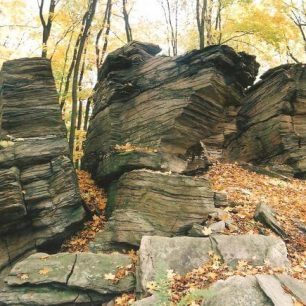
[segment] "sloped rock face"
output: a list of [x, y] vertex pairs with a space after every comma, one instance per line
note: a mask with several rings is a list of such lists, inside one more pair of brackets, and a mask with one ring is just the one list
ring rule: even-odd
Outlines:
[[53, 250], [81, 222], [84, 216], [75, 173], [69, 157], [65, 128], [58, 104], [58, 99], [51, 68], [50, 61], [40, 58], [25, 58], [4, 63], [1, 74], [2, 84], [2, 95], [0, 102], [3, 106], [0, 147], [0, 270], [11, 263], [16, 259], [36, 249], [47, 250]]
[[[139, 168], [147, 168], [157, 170], [169, 170], [180, 173], [188, 169], [188, 160], [202, 155], [195, 152], [201, 140], [206, 145], [210, 151], [222, 150], [224, 137], [235, 131], [235, 124], [234, 119], [243, 95], [243, 89], [252, 84], [257, 74], [258, 66], [253, 57], [243, 53], [238, 54], [228, 46], [212, 46], [200, 51], [194, 51], [182, 56], [174, 58], [163, 56], [153, 56], [160, 51], [159, 46], [133, 42], [110, 54], [100, 72], [100, 78], [94, 98], [94, 108], [87, 137], [83, 166], [93, 174], [95, 178], [105, 183], [111, 178], [120, 176], [124, 171]], [[136, 146], [135, 152], [128, 155], [118, 153], [113, 150], [116, 145], [123, 145], [128, 143]], [[113, 160], [121, 167], [109, 167]]]
[[252, 87], [245, 98], [241, 109], [238, 114], [237, 121], [238, 132], [236, 137], [230, 141], [227, 150], [227, 154], [231, 159], [248, 161], [260, 164], [265, 164], [269, 163], [282, 166], [284, 164], [290, 168], [285, 170], [300, 178], [306, 178], [306, 92], [306, 69], [305, 65], [283, 65], [267, 72], [260, 78], [263, 79]]
[[105, 274], [115, 274], [119, 267], [131, 266], [131, 260], [128, 255], [114, 254], [102, 254], [80, 253], [76, 254], [64, 253], [59, 253], [51, 256], [43, 253], [37, 253], [18, 263], [11, 271], [5, 281], [6, 285], [0, 292], [0, 301], [6, 305], [101, 305], [101, 303], [106, 302], [123, 293], [133, 290], [135, 283], [134, 276], [130, 273], [115, 283], [110, 280], [105, 279]]
[[156, 275], [157, 267], [161, 268], [165, 270], [170, 269], [179, 274], [185, 274], [202, 265], [209, 260], [209, 252], [213, 252], [220, 255], [223, 262], [230, 266], [236, 266], [239, 260], [244, 260], [253, 266], [264, 265], [265, 261], [269, 261], [271, 266], [280, 267], [284, 267], [288, 266], [287, 252], [285, 244], [281, 239], [270, 236], [252, 235], [230, 236], [221, 235], [208, 238], [175, 237], [171, 238], [154, 236], [155, 237], [146, 236], [142, 238], [139, 254], [140, 258], [139, 267], [139, 287], [146, 292], [146, 286], [150, 281], [154, 281]]

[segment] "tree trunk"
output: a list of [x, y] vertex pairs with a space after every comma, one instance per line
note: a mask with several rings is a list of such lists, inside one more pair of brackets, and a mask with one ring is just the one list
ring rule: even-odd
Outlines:
[[67, 96], [69, 90], [70, 84], [70, 80], [74, 69], [77, 56], [77, 54], [81, 38], [84, 28], [87, 15], [85, 14], [83, 17], [82, 22], [81, 29], [75, 44], [73, 55], [68, 72], [67, 74], [65, 86], [63, 94], [61, 96], [60, 106], [61, 110], [63, 110]]
[[196, 16], [197, 24], [199, 39], [199, 48], [202, 49], [205, 47], [205, 17], [207, 5], [207, 0], [203, 0], [202, 5], [202, 7], [201, 8], [200, 0], [196, 0]]
[[68, 45], [65, 53], [64, 64], [62, 71], [62, 73], [59, 89], [59, 93], [61, 97], [62, 95], [62, 91], [64, 82], [66, 66], [67, 66], [68, 57], [70, 49], [71, 43], [73, 36], [74, 32], [72, 32], [70, 37]]
[[73, 158], [74, 145], [75, 131], [77, 115], [78, 90], [78, 81], [80, 65], [81, 60], [83, 52], [88, 35], [95, 12], [98, 0], [92, 0], [89, 6], [89, 10], [85, 13], [85, 17], [86, 15], [84, 29], [81, 36], [78, 50], [75, 63], [73, 75], [72, 90], [72, 105], [71, 122], [69, 138], [69, 144], [70, 152]]
[[[112, 0], [108, 0], [107, 3], [105, 11], [103, 20], [102, 25], [100, 29], [97, 34], [95, 43], [96, 59], [96, 63], [97, 73], [98, 75], [99, 71], [101, 60], [99, 44], [100, 39], [104, 30], [106, 26], [108, 27], [110, 26], [110, 17], [112, 4]], [[106, 22], [108, 22], [108, 24], [106, 25]]]
[[[87, 49], [85, 47], [83, 61], [81, 70], [79, 80], [78, 87], [78, 91], [81, 92], [82, 88], [82, 83], [85, 70], [86, 58]], [[83, 102], [80, 98], [79, 100], [78, 115], [77, 126], [77, 130], [81, 130], [82, 122], [82, 116]]]
[[87, 131], [88, 127], [89, 119], [90, 107], [92, 99], [92, 97], [89, 97], [87, 100], [85, 112], [84, 123], [84, 130]]
[[125, 25], [125, 29], [126, 33], [127, 42], [131, 42], [133, 39], [132, 34], [132, 30], [130, 26], [129, 19], [129, 13], [128, 13], [126, 8], [127, 0], [122, 0], [123, 14], [124, 21]]
[[51, 32], [55, 9], [57, 3], [56, 0], [50, 0], [50, 3], [48, 17], [47, 23], [45, 20], [43, 16], [43, 12], [44, 4], [45, 4], [44, 0], [41, 0], [40, 5], [38, 1], [39, 13], [40, 20], [43, 28], [42, 48], [42, 57], [46, 58], [47, 56], [48, 48], [47, 50], [47, 45]]

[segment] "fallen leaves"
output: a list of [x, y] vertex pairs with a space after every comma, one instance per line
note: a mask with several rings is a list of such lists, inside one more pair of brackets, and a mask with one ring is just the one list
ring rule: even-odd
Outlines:
[[24, 274], [22, 274], [19, 276], [21, 280], [25, 280], [29, 279], [29, 278], [28, 274], [22, 273]]
[[115, 145], [113, 149], [114, 149], [115, 152], [119, 152], [123, 153], [128, 152], [157, 152], [157, 150], [149, 147], [142, 147], [138, 146], [128, 143], [121, 145]]
[[289, 256], [292, 265], [301, 265], [297, 262], [305, 257], [306, 241], [306, 237], [299, 228], [299, 221], [306, 225], [306, 181], [295, 179], [288, 179], [284, 181], [280, 179], [271, 177], [246, 170], [241, 167], [236, 163], [231, 164], [227, 163], [216, 162], [212, 167], [208, 173], [212, 186], [213, 190], [220, 192], [226, 192], [227, 194], [230, 207], [223, 209], [229, 214], [234, 222], [228, 230], [228, 234], [263, 234], [268, 235], [272, 234], [271, 230], [264, 227], [261, 223], [257, 222], [253, 219], [254, 214], [257, 204], [262, 202], [268, 204], [276, 213], [276, 217], [285, 231], [290, 236], [286, 242]]
[[100, 215], [103, 214], [104, 210], [106, 206], [106, 195], [103, 189], [99, 188], [95, 183], [88, 172], [80, 170], [77, 170], [77, 173], [80, 191], [81, 196], [86, 206], [91, 213]]
[[111, 273], [106, 273], [108, 274], [104, 274], [104, 278], [105, 280], [109, 280], [114, 281], [116, 279], [116, 275], [115, 275]]
[[62, 246], [61, 250], [65, 252], [84, 252], [88, 251], [88, 246], [90, 241], [93, 241], [96, 235], [99, 231], [103, 229], [105, 223], [104, 210], [106, 206], [106, 195], [104, 191], [96, 185], [94, 181], [87, 172], [83, 171], [77, 171], [80, 189], [81, 196], [87, 208], [93, 213], [92, 220], [85, 223], [83, 229], [72, 237], [64, 242]]
[[208, 236], [212, 234], [212, 229], [207, 227], [204, 227], [203, 231], [202, 229], [202, 232], [204, 236]]
[[105, 223], [105, 219], [104, 216], [98, 216], [94, 215], [92, 220], [85, 223], [83, 229], [69, 239], [64, 242], [60, 251], [73, 253], [74, 252], [85, 252], [89, 250], [88, 248], [89, 242], [94, 240], [95, 236], [99, 231], [103, 229]]
[[115, 299], [115, 305], [118, 306], [124, 306], [131, 305], [136, 301], [136, 297], [134, 293], [133, 295], [132, 293], [130, 294], [124, 294], [121, 296]]
[[38, 273], [41, 275], [45, 275], [43, 276], [49, 275], [47, 274], [51, 271], [46, 267], [42, 268], [41, 271], [40, 269]]

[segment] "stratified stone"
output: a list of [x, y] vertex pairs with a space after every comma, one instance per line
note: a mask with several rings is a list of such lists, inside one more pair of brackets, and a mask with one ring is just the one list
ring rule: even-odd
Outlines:
[[36, 250], [55, 250], [65, 238], [69, 236], [79, 225], [83, 219], [85, 214], [79, 193], [77, 179], [70, 158], [66, 136], [66, 129], [61, 117], [56, 88], [49, 60], [40, 58], [26, 58], [5, 62], [1, 72], [1, 92], [0, 103], [3, 115], [0, 140], [0, 270], [11, 264], [16, 260]]
[[147, 283], [154, 280], [156, 275], [157, 266], [165, 270], [170, 269], [179, 274], [185, 274], [202, 265], [209, 260], [209, 253], [213, 252], [219, 255], [222, 262], [230, 266], [235, 267], [239, 261], [243, 260], [254, 266], [261, 266], [268, 262], [271, 266], [282, 267], [287, 267], [289, 263], [287, 257], [287, 252], [285, 244], [281, 239], [272, 236], [250, 235], [232, 236], [218, 235], [211, 238], [175, 237], [171, 238], [154, 236], [153, 237], [147, 236], [143, 237], [141, 243], [139, 253], [140, 258], [139, 267], [139, 286], [145, 292]]
[[274, 211], [267, 205], [263, 203], [259, 203], [256, 208], [254, 216], [254, 219], [262, 223], [262, 224], [267, 226], [275, 232], [275, 233], [284, 238], [288, 237], [288, 236], [282, 228], [278, 221], [276, 220]]
[[238, 115], [237, 120], [238, 134], [228, 143], [227, 152], [228, 157], [237, 160], [242, 160], [259, 164], [286, 165], [291, 167], [291, 172], [296, 176], [301, 178], [306, 177], [306, 110], [306, 69], [305, 65], [299, 64], [294, 65], [284, 65], [271, 69], [262, 76], [259, 82], [249, 89]]
[[[177, 57], [155, 56], [160, 50], [158, 46], [134, 41], [109, 54], [102, 68], [94, 96], [94, 108], [87, 136], [83, 166], [87, 170], [100, 182], [107, 185], [110, 179], [118, 177], [123, 173], [140, 167], [155, 170], [171, 171], [177, 173], [194, 172], [206, 169], [209, 165], [209, 155], [221, 155], [224, 138], [235, 132], [235, 117], [242, 100], [245, 88], [252, 84], [256, 77], [258, 66], [254, 57], [243, 53], [237, 53], [229, 46], [212, 46]], [[117, 154], [115, 147], [129, 144], [135, 149], [127, 154]]]
[[129, 269], [132, 263], [128, 255], [114, 254], [102, 254], [80, 253], [76, 254], [66, 253], [59, 253], [55, 255], [50, 255], [43, 253], [37, 253], [18, 263], [13, 268], [6, 279], [6, 285], [0, 292], [0, 304], [11, 305], [65, 305], [68, 303], [75, 305], [101, 305], [101, 303], [109, 301], [121, 294], [132, 291], [135, 285], [134, 275], [129, 273], [116, 282], [107, 279], [107, 275], [115, 275], [117, 270], [121, 268]]
[[147, 235], [156, 235], [167, 236], [178, 235], [183, 227], [195, 223], [201, 223], [208, 219], [209, 214], [217, 210], [214, 205], [214, 194], [207, 179], [173, 174], [168, 174], [154, 171], [144, 170], [134, 170], [121, 176], [118, 182], [113, 183], [108, 191], [107, 215], [111, 216], [102, 232], [97, 234], [91, 248], [96, 251], [110, 248], [122, 245], [139, 246], [142, 236]]

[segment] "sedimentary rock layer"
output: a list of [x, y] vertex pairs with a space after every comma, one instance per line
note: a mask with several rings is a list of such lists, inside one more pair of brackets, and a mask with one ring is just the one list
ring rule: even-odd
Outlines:
[[[136, 42], [132, 42], [108, 56], [100, 72], [100, 77], [94, 97], [94, 108], [87, 137], [83, 167], [88, 170], [99, 180], [104, 182], [129, 170], [144, 167], [152, 169], [164, 169], [179, 173], [188, 170], [188, 160], [194, 160], [196, 154], [192, 149], [201, 141], [212, 151], [221, 150], [225, 136], [235, 131], [234, 119], [243, 95], [243, 89], [253, 83], [257, 73], [258, 65], [253, 57], [243, 53], [237, 53], [228, 46], [212, 46], [200, 51], [194, 51], [179, 57], [155, 56], [160, 50], [158, 46]], [[124, 145], [128, 143], [135, 147], [134, 152], [143, 155], [131, 154], [127, 156], [114, 151], [115, 145]], [[120, 164], [121, 168], [112, 169], [110, 158]], [[177, 167], [177, 161], [171, 162], [172, 158], [182, 160]]]
[[49, 60], [40, 58], [25, 58], [4, 63], [1, 74], [2, 84], [2, 95], [0, 102], [3, 107], [2, 132], [0, 142], [0, 270], [18, 258], [36, 249], [50, 250], [55, 249], [57, 244], [70, 234], [75, 227], [84, 218], [84, 211], [82, 207], [75, 173], [69, 157], [65, 128], [61, 117], [55, 85]]
[[299, 177], [306, 177], [306, 65], [298, 64], [296, 65], [283, 65], [268, 71], [262, 76], [260, 81], [251, 88], [245, 98], [237, 118], [238, 134], [229, 142], [227, 153], [230, 158], [249, 161], [256, 163], [269, 163], [279, 165], [285, 164], [290, 166], [292, 173]]
[[6, 305], [101, 305], [101, 303], [106, 302], [123, 293], [133, 291], [135, 282], [133, 273], [129, 273], [115, 283], [104, 276], [110, 274], [115, 274], [118, 269], [126, 268], [127, 272], [132, 264], [129, 255], [113, 254], [101, 254], [81, 253], [77, 254], [63, 253], [59, 253], [55, 255], [50, 255], [42, 253], [38, 253], [31, 256], [15, 265], [5, 280], [6, 284], [2, 290], [0, 288], [0, 301]]
[[207, 220], [210, 214], [217, 211], [215, 207], [215, 194], [211, 189], [210, 185], [207, 179], [203, 178], [197, 178], [175, 174], [170, 174], [147, 170], [134, 170], [121, 176], [119, 180], [111, 185], [108, 191], [108, 198], [107, 215], [111, 216], [108, 221], [104, 230], [100, 233], [98, 233], [92, 246], [94, 251], [109, 249], [123, 246], [135, 247], [139, 246], [142, 236], [147, 235], [158, 235], [165, 236], [180, 235], [188, 225], [195, 223], [202, 223]]

